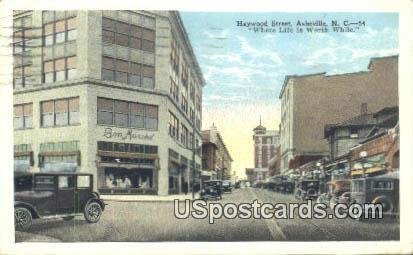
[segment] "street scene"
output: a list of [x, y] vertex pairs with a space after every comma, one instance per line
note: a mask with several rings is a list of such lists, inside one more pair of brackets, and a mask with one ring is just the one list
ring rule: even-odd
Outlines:
[[[15, 242], [106, 242], [229, 241], [400, 241], [400, 159], [398, 13], [223, 13], [134, 10], [15, 10], [13, 14], [13, 94], [14, 170], [14, 212]], [[288, 216], [278, 218], [279, 208], [286, 205]]]
[[[32, 230], [25, 232], [16, 232], [16, 242], [31, 242], [35, 241], [62, 242], [141, 241], [166, 241], [170, 240], [181, 241], [324, 241], [399, 240], [399, 222], [393, 219], [371, 220], [361, 223], [352, 219], [298, 219], [255, 219], [218, 219], [215, 224], [209, 224], [207, 219], [203, 220], [191, 219], [176, 219], [174, 215], [174, 205], [173, 201], [151, 202], [141, 202], [109, 201], [105, 211], [97, 225], [91, 225], [85, 222], [81, 215], [70, 221], [65, 221], [61, 219], [40, 220], [34, 224]], [[244, 188], [236, 189], [231, 193], [224, 194], [223, 199], [218, 203], [230, 203], [250, 202], [256, 199], [262, 202], [277, 203], [297, 202], [293, 196], [284, 194], [276, 193], [264, 189]]]

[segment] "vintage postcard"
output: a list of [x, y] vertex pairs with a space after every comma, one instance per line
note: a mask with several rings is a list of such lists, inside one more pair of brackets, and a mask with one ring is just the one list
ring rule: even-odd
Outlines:
[[[411, 191], [405, 185], [410, 183], [408, 159], [403, 163], [403, 155], [411, 155], [411, 136], [408, 122], [403, 122], [402, 96], [403, 71], [411, 59], [408, 53], [404, 55], [401, 30], [408, 15], [403, 14], [402, 3], [392, 9], [340, 10], [311, 9], [299, 11], [277, 8], [212, 10], [199, 8], [140, 8], [137, 4], [116, 9], [116, 2], [100, 7], [54, 7], [3, 3], [5, 7], [0, 18], [2, 33], [2, 96], [7, 114], [4, 132], [9, 139], [8, 162], [2, 169], [10, 177], [4, 180], [9, 208], [2, 213], [9, 229], [4, 254], [25, 253], [57, 254], [69, 252], [74, 242], [81, 253], [91, 244], [103, 253], [119, 252], [113, 246], [125, 245], [133, 253], [141, 252], [140, 246], [158, 246], [157, 250], [144, 249], [143, 253], [232, 253], [224, 245], [249, 247], [236, 253], [333, 253], [412, 253], [411, 238], [402, 236], [403, 226], [408, 228], [408, 213], [403, 205], [411, 200]], [[357, 241], [361, 249], [347, 248], [343, 241]], [[184, 242], [193, 245], [187, 251], [180, 245]], [[178, 246], [159, 250], [165, 243]], [[401, 147], [403, 133], [408, 141]], [[298, 242], [306, 248], [293, 247]], [[324, 251], [318, 245], [329, 245]]]

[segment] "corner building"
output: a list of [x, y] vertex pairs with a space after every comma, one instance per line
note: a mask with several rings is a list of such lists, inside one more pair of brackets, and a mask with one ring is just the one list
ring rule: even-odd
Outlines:
[[200, 150], [193, 150], [198, 148], [202, 139], [200, 130], [202, 115], [202, 89], [205, 83], [179, 14], [173, 11], [15, 11], [13, 40], [14, 60], [14, 107], [15, 171], [45, 172], [50, 171], [71, 171], [92, 173], [94, 177], [94, 186], [101, 194], [154, 194], [163, 195], [180, 193], [186, 188], [192, 187], [192, 180], [198, 181], [201, 163]]

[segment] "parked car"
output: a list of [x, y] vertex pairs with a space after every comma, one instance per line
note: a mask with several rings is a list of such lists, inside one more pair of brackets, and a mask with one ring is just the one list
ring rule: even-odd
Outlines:
[[276, 192], [289, 193], [293, 193], [295, 184], [291, 179], [286, 176], [279, 175], [271, 177], [267, 183], [267, 188]]
[[222, 182], [222, 186], [223, 192], [232, 192], [232, 184], [230, 180], [225, 180], [223, 181]]
[[222, 187], [222, 181], [218, 180], [212, 180], [208, 181], [203, 181], [202, 184], [202, 188], [200, 194], [200, 199], [205, 200], [215, 199], [214, 200], [222, 199], [222, 192], [223, 194]]
[[395, 216], [399, 214], [399, 180], [398, 173], [391, 173], [378, 176], [353, 179], [351, 183], [351, 203], [356, 203], [360, 204], [369, 203], [378, 204], [382, 204], [383, 210], [383, 215], [391, 215]]
[[240, 181], [236, 181], [234, 185], [234, 188], [237, 189], [241, 188], [241, 182]]
[[305, 200], [308, 199], [315, 199], [318, 197], [319, 187], [319, 180], [315, 179], [302, 179], [297, 182], [296, 190], [295, 195], [297, 199]]
[[94, 223], [98, 222], [105, 207], [105, 203], [100, 198], [97, 192], [93, 192], [93, 175], [82, 173], [15, 173], [14, 180], [14, 200], [15, 227], [19, 230], [26, 230], [31, 226], [33, 219], [46, 218], [62, 218], [65, 220], [72, 220], [74, 216], [83, 214], [86, 221], [90, 223]]
[[334, 208], [334, 206], [338, 203], [343, 203], [343, 202], [347, 203], [350, 202], [345, 200], [349, 200], [349, 194], [351, 181], [348, 179], [344, 179], [342, 180], [333, 180], [327, 183], [328, 187], [328, 191], [326, 195], [327, 200], [326, 201], [327, 204], [329, 204], [330, 208]]

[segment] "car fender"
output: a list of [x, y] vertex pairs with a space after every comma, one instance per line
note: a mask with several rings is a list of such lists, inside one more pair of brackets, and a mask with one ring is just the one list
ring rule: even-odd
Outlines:
[[35, 220], [35, 218], [40, 218], [40, 214], [39, 214], [37, 209], [35, 207], [28, 203], [19, 201], [15, 201], [14, 204], [15, 209], [17, 207], [23, 207], [27, 209], [31, 212], [32, 216]]
[[387, 202], [389, 207], [388, 209], [387, 207], [387, 211], [382, 211], [385, 212], [393, 212], [394, 208], [394, 204], [393, 202], [388, 196], [382, 195], [383, 196], [379, 196], [373, 199], [372, 202], [374, 204], [385, 202]]

